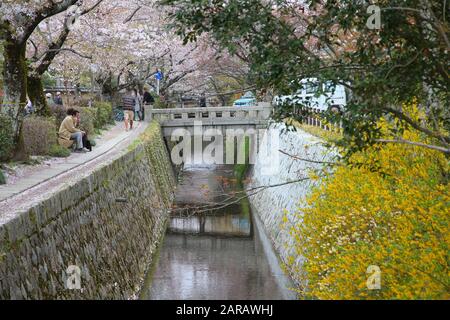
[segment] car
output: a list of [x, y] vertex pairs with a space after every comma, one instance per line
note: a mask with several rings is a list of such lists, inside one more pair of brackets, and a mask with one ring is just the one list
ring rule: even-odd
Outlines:
[[256, 106], [257, 104], [256, 99], [254, 95], [251, 91], [247, 91], [242, 97], [235, 101], [234, 100], [233, 106], [236, 107], [247, 107]]
[[[335, 85], [332, 81], [319, 82], [317, 78], [306, 78], [301, 80], [300, 79], [301, 89], [293, 95], [276, 96], [273, 101], [273, 105], [280, 105], [285, 103], [290, 104], [302, 105], [308, 107], [324, 111], [330, 110], [335, 111], [343, 111], [347, 103], [347, 94], [344, 86], [340, 84]], [[323, 88], [320, 88], [321, 84]]]

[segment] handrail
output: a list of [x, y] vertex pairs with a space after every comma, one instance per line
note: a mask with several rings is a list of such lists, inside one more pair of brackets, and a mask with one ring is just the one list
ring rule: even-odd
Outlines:
[[207, 107], [185, 108], [157, 109], [149, 109], [150, 118], [154, 118], [165, 124], [170, 123], [192, 122], [197, 120], [206, 121], [227, 121], [242, 122], [242, 120], [246, 120], [250, 121], [257, 120], [268, 120], [271, 114], [272, 106], [268, 103], [261, 103], [257, 106], [247, 107], [232, 107], [228, 106], [224, 107]]
[[269, 107], [261, 107], [257, 106], [259, 107], [209, 107], [183, 108], [179, 108], [157, 109], [151, 109], [151, 113], [158, 114], [188, 113], [203, 112], [201, 113], [210, 112], [221, 112], [236, 111], [234, 112], [242, 111], [246, 112], [247, 111], [263, 111], [267, 109]]

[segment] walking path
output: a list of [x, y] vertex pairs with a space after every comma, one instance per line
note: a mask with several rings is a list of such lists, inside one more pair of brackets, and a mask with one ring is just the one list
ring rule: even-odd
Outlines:
[[97, 141], [97, 145], [93, 148], [92, 152], [82, 153], [73, 153], [67, 158], [61, 159], [26, 176], [20, 178], [12, 184], [0, 186], [0, 224], [11, 218], [11, 215], [29, 207], [34, 203], [41, 201], [54, 192], [64, 186], [72, 183], [87, 175], [94, 169], [103, 163], [114, 158], [124, 150], [144, 131], [148, 124], [147, 122], [135, 122], [135, 126], [133, 130], [125, 133], [123, 123], [116, 124], [112, 129], [108, 131]]

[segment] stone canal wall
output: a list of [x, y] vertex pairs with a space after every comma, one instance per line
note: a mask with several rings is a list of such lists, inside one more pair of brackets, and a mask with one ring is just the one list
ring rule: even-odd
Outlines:
[[[311, 170], [323, 168], [321, 164], [307, 162], [296, 159], [292, 156], [319, 161], [326, 161], [332, 159], [333, 153], [324, 146], [324, 141], [306, 132], [299, 129], [295, 132], [282, 130], [284, 126], [276, 125], [271, 127], [275, 135], [279, 137], [279, 144], [276, 150], [267, 151], [261, 150], [256, 157], [255, 164], [251, 170], [248, 188], [266, 186], [281, 185], [276, 187], [264, 188], [249, 198], [253, 212], [258, 215], [272, 244], [280, 259], [281, 264], [286, 265], [290, 258], [295, 262], [287, 268], [295, 282], [300, 285], [295, 277], [294, 268], [301, 267], [302, 258], [296, 254], [294, 247], [294, 240], [290, 232], [290, 226], [301, 222], [301, 218], [296, 212], [301, 207], [305, 206], [305, 198], [316, 184], [310, 180], [293, 183], [283, 184], [289, 181], [295, 181], [307, 176]], [[289, 154], [288, 155], [276, 151], [281, 150]]]
[[[168, 216], [168, 209], [172, 201], [175, 182], [169, 157], [161, 136], [159, 125], [152, 123], [141, 137], [119, 156], [103, 164], [88, 175], [69, 185], [62, 186], [59, 191], [55, 193], [0, 225], [0, 299], [128, 299], [134, 297], [141, 284], [148, 266], [162, 236]], [[82, 289], [77, 289], [78, 283]]]

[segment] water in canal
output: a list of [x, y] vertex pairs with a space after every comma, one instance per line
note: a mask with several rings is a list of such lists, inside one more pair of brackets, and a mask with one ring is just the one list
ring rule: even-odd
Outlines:
[[[141, 298], [158, 300], [163, 299], [187, 300], [194, 299], [216, 299], [220, 300], [235, 299], [241, 300], [254, 299], [291, 299], [295, 298], [290, 281], [282, 272], [270, 243], [261, 228], [260, 223], [252, 214], [247, 201], [243, 200], [203, 214], [188, 214], [183, 210], [174, 212], [168, 225], [167, 231], [158, 257], [148, 275], [147, 284], [142, 291]], [[198, 166], [184, 168], [176, 194], [175, 201], [176, 208], [191, 206], [199, 207], [212, 203], [229, 203], [231, 195], [240, 190], [233, 178], [233, 166]]]

